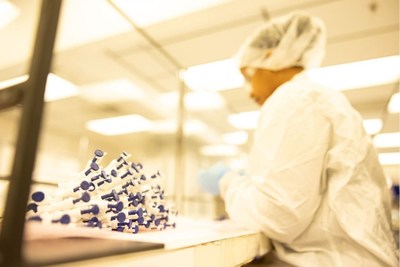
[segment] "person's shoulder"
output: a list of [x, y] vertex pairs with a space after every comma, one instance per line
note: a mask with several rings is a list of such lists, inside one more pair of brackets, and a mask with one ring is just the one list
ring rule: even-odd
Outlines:
[[285, 83], [277, 90], [276, 99], [277, 101], [281, 101], [290, 102], [293, 104], [298, 103], [298, 104], [309, 105], [310, 103], [315, 101], [322, 96], [330, 93], [330, 89], [320, 84], [316, 83], [311, 80], [304, 74], [298, 74], [289, 81]]
[[291, 93], [304, 100], [305, 101], [309, 101], [313, 102], [318, 101], [322, 101], [325, 99], [333, 99], [337, 98], [341, 99], [345, 98], [343, 93], [328, 86], [312, 80], [306, 73], [302, 73], [295, 76], [292, 80], [285, 84], [285, 88], [286, 93], [290, 94]]

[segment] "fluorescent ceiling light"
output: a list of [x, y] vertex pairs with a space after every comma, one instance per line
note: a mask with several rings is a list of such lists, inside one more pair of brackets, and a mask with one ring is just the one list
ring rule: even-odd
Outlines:
[[112, 7], [108, 1], [90, 0], [68, 0], [63, 2], [58, 25], [57, 37], [57, 41], [55, 44], [55, 51], [64, 50], [105, 39], [111, 36], [115, 36], [132, 30], [132, 26]]
[[247, 159], [246, 155], [241, 155], [234, 157], [227, 160], [228, 166], [233, 170], [242, 170], [246, 168], [247, 163]]
[[[185, 120], [184, 127], [183, 131], [185, 136], [194, 136], [200, 139], [204, 142], [209, 143], [216, 143], [221, 141], [220, 134], [215, 131], [209, 127], [203, 122], [199, 120], [193, 119]], [[160, 121], [153, 121], [153, 124], [149, 132], [156, 134], [173, 134], [177, 133], [177, 129], [176, 120], [162, 120]]]
[[122, 10], [136, 24], [141, 27], [145, 27], [181, 16], [226, 2], [228, 0], [198, 0], [194, 1], [182, 0], [168, 0], [170, 1], [160, 0], [132, 1], [131, 0], [112, 0], [112, 2]]
[[400, 113], [400, 93], [396, 93], [391, 96], [390, 101], [388, 105], [388, 112], [391, 113]]
[[176, 133], [177, 131], [177, 129], [176, 120], [161, 120], [159, 121], [153, 121], [153, 124], [150, 130], [150, 132], [157, 134], [169, 134]]
[[239, 149], [235, 146], [229, 145], [212, 145], [208, 146], [205, 146], [201, 147], [200, 152], [203, 156], [235, 156], [239, 153]]
[[13, 86], [17, 84], [23, 83], [23, 82], [27, 81], [27, 80], [29, 76], [27, 75], [22, 75], [24, 76], [19, 76], [11, 79], [5, 80], [0, 82], [0, 90], [5, 89], [9, 87]]
[[400, 77], [400, 56], [391, 56], [389, 57], [379, 58], [331, 66], [308, 70], [307, 73], [311, 80], [325, 85], [338, 90], [347, 90], [368, 87], [397, 82]]
[[400, 147], [400, 134], [399, 132], [395, 132], [393, 133], [385, 133], [379, 134], [374, 136], [373, 141], [374, 145], [379, 148], [383, 148]]
[[255, 129], [257, 126], [259, 116], [260, 112], [258, 111], [253, 111], [249, 112], [244, 112], [235, 114], [231, 114], [228, 116], [228, 120], [230, 124], [234, 127], [238, 129]]
[[[225, 101], [223, 97], [217, 92], [195, 91], [197, 92], [189, 92], [185, 94], [184, 103], [185, 101], [185, 109], [191, 111], [202, 111], [220, 109], [225, 106]], [[172, 109], [176, 109], [178, 106], [179, 92], [168, 92], [170, 93], [165, 93], [158, 96], [156, 100], [163, 106]]]
[[[48, 74], [45, 92], [44, 100], [48, 102], [70, 97], [77, 95], [79, 91], [78, 87], [74, 84], [54, 74], [50, 73]], [[24, 82], [28, 80], [29, 75], [24, 75], [15, 78], [0, 82], [0, 90]]]
[[232, 145], [241, 145], [247, 143], [248, 139], [248, 135], [246, 131], [239, 131], [235, 132], [227, 133], [222, 136], [223, 140], [224, 143]]
[[201, 91], [197, 92], [190, 92], [185, 95], [185, 105], [188, 110], [193, 111], [198, 111], [211, 110], [220, 109], [224, 107], [225, 106], [225, 102], [223, 98], [219, 93], [215, 92], [210, 92]]
[[381, 131], [382, 127], [382, 120], [380, 119], [365, 119], [367, 120], [363, 120], [363, 126], [365, 130], [368, 135], [373, 135]]
[[147, 131], [151, 129], [151, 122], [147, 119], [142, 116], [134, 114], [135, 115], [130, 115], [108, 118], [88, 121], [86, 126], [88, 130], [104, 135], [110, 136], [111, 135], [119, 135], [137, 132], [142, 132]]
[[4, 27], [8, 24], [18, 16], [20, 12], [16, 5], [6, 0], [0, 0], [0, 29]]
[[126, 79], [118, 79], [116, 80], [106, 81], [104, 82], [86, 85], [81, 88], [82, 93], [81, 96], [87, 100], [92, 102], [99, 103], [111, 103], [129, 101], [137, 101], [144, 100], [145, 96], [142, 89], [137, 86], [130, 81]]
[[167, 107], [170, 109], [176, 109], [178, 106], [179, 93], [175, 91], [172, 92], [164, 93], [163, 93], [156, 96], [155, 101], [161, 106]]
[[[368, 87], [385, 84], [393, 83], [398, 81], [400, 77], [400, 56], [388, 56], [390, 57], [379, 58], [319, 68], [308, 70], [307, 73], [311, 80], [320, 83], [337, 90], [345, 90]], [[242, 87], [244, 83], [244, 79], [235, 63], [232, 59], [228, 59], [189, 67], [186, 71], [182, 72], [182, 77], [186, 85], [193, 90], [210, 90], [212, 91], [230, 89]]]
[[78, 87], [74, 84], [54, 74], [50, 73], [48, 76], [45, 94], [45, 101], [52, 101], [70, 97], [74, 96], [78, 94]]
[[193, 90], [205, 90], [214, 91], [230, 89], [242, 87], [244, 83], [244, 79], [235, 63], [234, 63], [233, 59], [228, 59], [226, 60], [218, 61], [200, 65], [190, 67], [185, 71], [181, 74], [184, 81], [187, 86]]
[[381, 153], [378, 155], [379, 159], [379, 161], [381, 164], [382, 165], [400, 165], [400, 152], [394, 152], [392, 153]]
[[[176, 133], [177, 131], [177, 124], [176, 120], [167, 120], [153, 121], [152, 127], [149, 131], [153, 133], [160, 134], [169, 134]], [[184, 126], [184, 131], [185, 135], [196, 135], [207, 134], [208, 130], [208, 128], [202, 121], [196, 120], [192, 119], [194, 120], [189, 120], [185, 121]]]
[[207, 125], [203, 122], [198, 120], [189, 120], [185, 122], [184, 126], [185, 134], [190, 135], [196, 135], [207, 134], [209, 129]]

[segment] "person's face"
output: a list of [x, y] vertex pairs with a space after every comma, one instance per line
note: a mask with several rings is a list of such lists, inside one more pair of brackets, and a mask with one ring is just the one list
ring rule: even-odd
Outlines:
[[251, 98], [260, 105], [263, 105], [266, 100], [270, 97], [277, 87], [275, 80], [275, 72], [269, 70], [263, 69], [246, 68], [242, 68], [241, 71], [247, 82], [249, 83], [250, 87], [249, 93]]

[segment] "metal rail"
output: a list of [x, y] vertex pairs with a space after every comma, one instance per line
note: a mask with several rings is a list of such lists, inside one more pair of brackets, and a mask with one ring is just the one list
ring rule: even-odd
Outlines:
[[154, 39], [142, 29], [136, 25], [136, 23], [122, 10], [111, 0], [107, 0], [110, 4], [137, 32], [154, 48], [162, 55], [176, 68], [176, 72], [177, 78], [180, 82], [180, 85], [178, 89], [179, 95], [177, 117], [176, 147], [175, 158], [176, 158], [175, 165], [175, 186], [174, 190], [175, 200], [175, 204], [178, 210], [183, 211], [183, 201], [184, 179], [185, 168], [184, 163], [185, 163], [184, 158], [185, 149], [184, 148], [184, 123], [186, 114], [184, 104], [184, 98], [186, 91], [186, 86], [184, 82], [180, 76], [181, 72], [186, 68], [179, 62], [169, 53]]

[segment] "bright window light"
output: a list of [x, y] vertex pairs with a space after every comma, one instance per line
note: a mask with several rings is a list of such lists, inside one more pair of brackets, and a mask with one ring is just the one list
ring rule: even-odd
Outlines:
[[234, 156], [238, 155], [239, 151], [239, 150], [236, 146], [230, 145], [211, 145], [209, 146], [205, 146], [201, 147], [200, 152], [203, 156]]
[[180, 0], [168, 0], [170, 1], [159, 0], [133, 1], [131, 0], [113, 0], [111, 1], [127, 14], [138, 26], [143, 27], [149, 26], [163, 21], [181, 16], [219, 4], [228, 1], [226, 0], [198, 0], [194, 1]]
[[365, 119], [367, 120], [363, 120], [363, 126], [365, 130], [368, 135], [372, 135], [376, 134], [381, 131], [382, 127], [382, 120], [380, 119]]
[[314, 69], [307, 71], [307, 75], [314, 81], [338, 90], [345, 90], [361, 88], [397, 82], [400, 77], [400, 56], [391, 56], [389, 57], [380, 58], [337, 65]]
[[396, 93], [392, 95], [390, 101], [388, 105], [388, 112], [391, 113], [400, 113], [400, 93]]
[[89, 84], [82, 87], [82, 97], [89, 101], [97, 103], [109, 103], [127, 101], [133, 101], [144, 100], [145, 96], [142, 89], [137, 86], [130, 81], [126, 79], [118, 79], [116, 80], [107, 81], [99, 83]]
[[134, 114], [135, 115], [130, 115], [101, 119], [88, 121], [86, 126], [88, 130], [104, 135], [110, 136], [113, 135], [119, 135], [137, 132], [142, 132], [149, 131], [152, 125], [150, 121], [142, 116]]
[[240, 145], [245, 144], [248, 140], [248, 135], [246, 131], [239, 131], [235, 132], [227, 133], [222, 136], [223, 140], [224, 143], [232, 145]]
[[202, 90], [214, 91], [230, 89], [242, 87], [244, 83], [244, 79], [234, 62], [233, 59], [228, 59], [226, 60], [218, 61], [200, 65], [193, 66], [184, 71], [181, 75], [186, 85], [193, 90], [197, 91]]
[[385, 133], [379, 134], [374, 136], [373, 141], [374, 145], [379, 148], [383, 148], [400, 147], [400, 134], [399, 132], [395, 132], [393, 133]]
[[258, 111], [252, 111], [248, 112], [244, 112], [235, 114], [231, 114], [228, 116], [228, 120], [230, 124], [234, 127], [238, 129], [255, 129], [257, 126], [259, 116], [260, 112]]
[[400, 165], [400, 152], [395, 152], [391, 153], [381, 153], [378, 155], [381, 165]]
[[[47, 78], [47, 81], [44, 99], [47, 102], [61, 99], [71, 97], [77, 95], [79, 91], [78, 87], [74, 84], [54, 74], [50, 73]], [[24, 82], [28, 80], [29, 75], [24, 75], [18, 77], [0, 82], [0, 90]]]
[[20, 12], [16, 5], [15, 5], [9, 1], [5, 0], [0, 0], [0, 29], [4, 27], [8, 24], [18, 16]]

